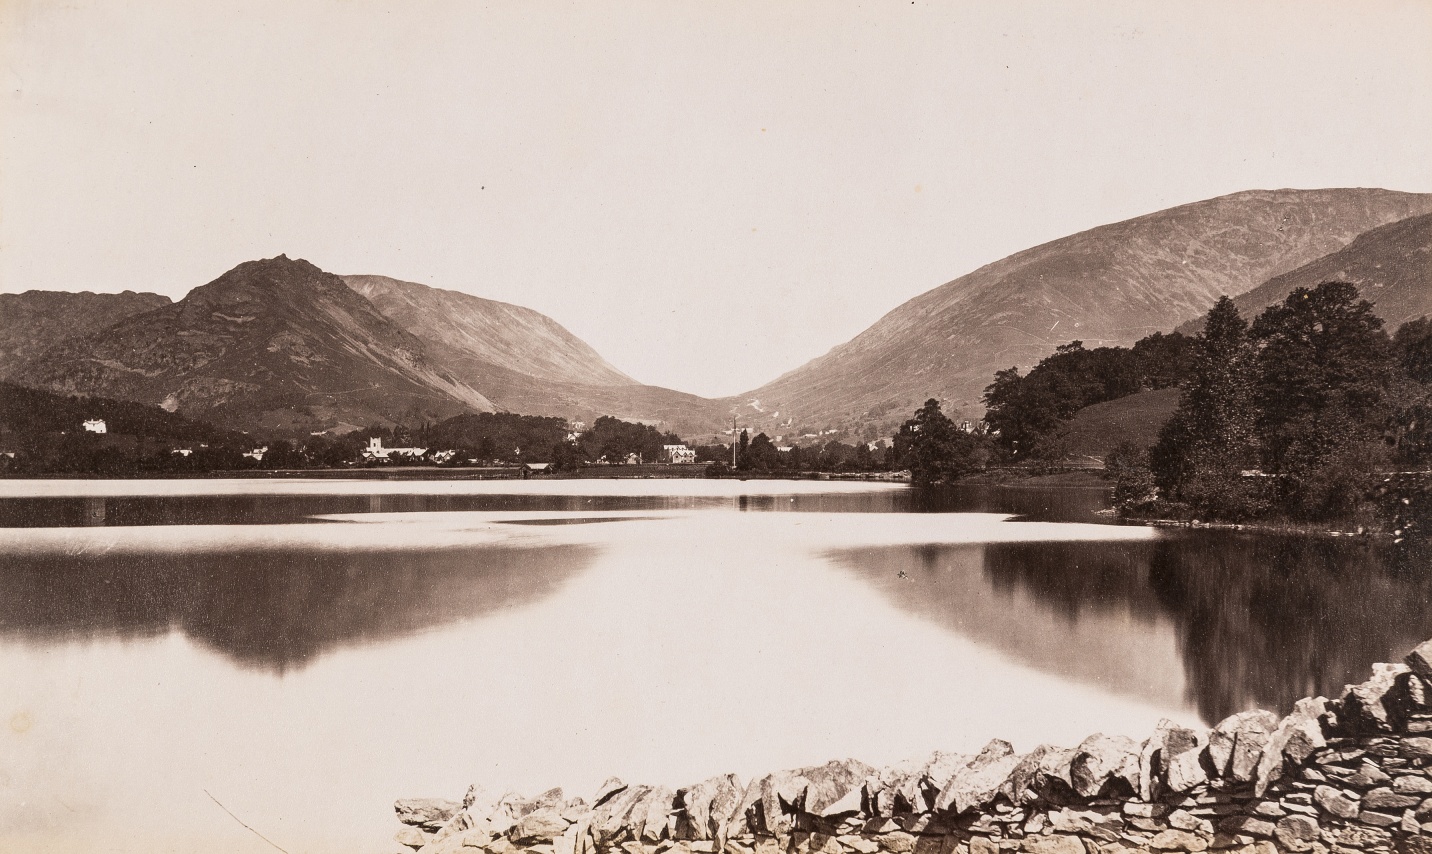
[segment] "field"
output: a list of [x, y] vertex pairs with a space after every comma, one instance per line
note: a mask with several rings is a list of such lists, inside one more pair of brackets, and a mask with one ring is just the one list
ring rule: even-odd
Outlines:
[[1080, 410], [1061, 432], [1059, 439], [1067, 456], [1077, 459], [1097, 458], [1101, 460], [1118, 444], [1127, 440], [1140, 447], [1148, 447], [1156, 441], [1159, 430], [1177, 408], [1180, 392], [1178, 388], [1143, 392], [1090, 406]]

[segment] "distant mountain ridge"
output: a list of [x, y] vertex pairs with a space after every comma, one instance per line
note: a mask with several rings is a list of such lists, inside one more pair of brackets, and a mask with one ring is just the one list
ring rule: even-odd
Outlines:
[[146, 402], [232, 427], [293, 432], [438, 419], [464, 412], [499, 410], [589, 420], [601, 415], [651, 422], [684, 435], [710, 435], [739, 408], [742, 425], [788, 437], [836, 428], [873, 438], [905, 418], [927, 397], [940, 397], [953, 416], [978, 417], [981, 393], [996, 371], [1014, 364], [1027, 368], [1067, 341], [1128, 345], [1141, 336], [1196, 321], [1220, 294], [1240, 295], [1240, 308], [1277, 301], [1293, 286], [1335, 277], [1352, 279], [1388, 313], [1427, 314], [1432, 196], [1371, 189], [1251, 191], [1188, 204], [1075, 234], [1011, 255], [909, 300], [850, 341], [746, 395], [717, 400], [641, 384], [609, 363], [555, 320], [523, 307], [378, 275], [337, 276], [287, 256], [243, 263], [175, 303], [156, 294], [0, 294], [0, 375], [27, 386]]
[[[71, 306], [47, 324], [16, 324], [19, 357], [0, 358], [0, 370], [21, 384], [63, 393], [94, 394], [147, 403], [244, 429], [295, 433], [440, 419], [465, 412], [504, 410], [590, 421], [601, 415], [659, 423], [668, 429], [693, 432], [709, 431], [724, 420], [724, 405], [697, 396], [641, 384], [609, 364], [598, 353], [549, 317], [527, 308], [381, 276], [335, 276], [305, 261], [280, 257], [243, 263], [174, 303], [156, 295], [84, 295], [31, 292], [21, 302], [26, 306]], [[109, 310], [114, 301], [103, 297], [122, 298], [127, 311]]]
[[97, 331], [130, 316], [152, 310], [171, 303], [168, 297], [152, 293], [138, 293], [128, 290], [121, 293], [65, 292], [31, 290], [16, 294], [0, 293], [0, 377], [6, 376], [11, 369], [64, 339]]
[[947, 411], [974, 417], [983, 411], [980, 396], [996, 371], [1016, 364], [1025, 370], [1062, 343], [1079, 338], [1088, 346], [1127, 345], [1153, 331], [1166, 331], [1202, 315], [1221, 294], [1237, 295], [1337, 250], [1372, 228], [1432, 211], [1432, 194], [1413, 194], [1374, 189], [1248, 191], [1181, 206], [1089, 230], [1016, 253], [909, 300], [850, 341], [759, 388], [728, 400], [750, 411], [777, 412], [795, 426], [858, 428], [905, 417], [928, 396], [944, 399]]
[[96, 394], [160, 405], [167, 409], [245, 429], [323, 430], [340, 422], [359, 426], [493, 409], [491, 401], [429, 362], [421, 342], [387, 318], [339, 278], [307, 262], [280, 257], [242, 263], [210, 283], [194, 289], [180, 301], [124, 319], [108, 328], [63, 341], [20, 365], [10, 373], [17, 382], [61, 392]]

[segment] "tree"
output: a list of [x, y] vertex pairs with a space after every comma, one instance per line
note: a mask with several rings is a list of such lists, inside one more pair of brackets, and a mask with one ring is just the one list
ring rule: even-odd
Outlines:
[[663, 444], [679, 444], [681, 440], [674, 434], [664, 433], [649, 425], [625, 421], [609, 416], [603, 416], [596, 419], [591, 430], [581, 436], [582, 451], [590, 458], [598, 459], [605, 456], [608, 461], [614, 463], [624, 462], [632, 453], [648, 464], [661, 459]]
[[1391, 406], [1392, 413], [1388, 432], [1395, 449], [1398, 464], [1405, 468], [1425, 468], [1432, 460], [1432, 322], [1424, 317], [1402, 324], [1393, 337], [1393, 348], [1402, 374], [1393, 391]]
[[938, 400], [931, 398], [901, 426], [894, 440], [897, 458], [903, 466], [910, 469], [915, 484], [928, 484], [953, 480], [983, 468], [987, 457], [976, 438], [962, 431], [942, 413]]
[[[564, 418], [520, 415], [510, 413], [478, 413], [461, 415], [436, 423], [421, 431], [416, 443], [430, 448], [459, 450], [464, 458], [529, 462], [546, 462], [551, 449], [568, 435], [570, 428]], [[401, 444], [395, 436], [392, 444]]]
[[986, 407], [985, 421], [998, 433], [1001, 444], [1017, 455], [1021, 449], [1028, 449], [1032, 447], [1044, 424], [1036, 420], [1035, 411], [1040, 408], [1031, 405], [1018, 368], [1013, 366], [1007, 369], [996, 372], [993, 382], [984, 389], [983, 400]]
[[1136, 342], [1132, 349], [1142, 385], [1152, 389], [1176, 387], [1191, 374], [1197, 345], [1196, 338], [1183, 335], [1177, 332], [1166, 334], [1156, 332]]
[[1040, 361], [1025, 377], [1014, 367], [996, 373], [994, 380], [985, 390], [984, 399], [987, 409], [985, 420], [999, 432], [999, 442], [1020, 459], [1043, 449], [1039, 456], [1058, 458], [1060, 450], [1049, 443], [1062, 426], [1086, 406], [1123, 397], [1147, 388], [1163, 388], [1178, 384], [1186, 375], [1193, 341], [1179, 334], [1164, 335], [1156, 333], [1138, 341], [1132, 348], [1112, 347], [1085, 349], [1081, 340], [1059, 346], [1054, 353]]
[[573, 442], [564, 439], [554, 443], [548, 456], [553, 471], [560, 472], [575, 471], [581, 467], [585, 461], [579, 447]]
[[300, 468], [304, 466], [306, 461], [303, 455], [294, 445], [292, 441], [284, 439], [270, 441], [260, 463], [262, 468], [274, 470]]
[[1203, 331], [1196, 338], [1190, 365], [1190, 377], [1182, 393], [1178, 409], [1163, 429], [1149, 457], [1158, 485], [1169, 498], [1186, 503], [1199, 510], [1228, 518], [1244, 518], [1262, 511], [1257, 481], [1242, 476], [1241, 471], [1257, 467], [1258, 449], [1253, 410], [1258, 354], [1248, 334], [1248, 327], [1231, 299], [1223, 295], [1207, 314]]
[[1277, 475], [1281, 502], [1294, 516], [1315, 519], [1347, 514], [1357, 507], [1373, 483], [1380, 456], [1386, 456], [1380, 435], [1388, 420], [1387, 394], [1394, 375], [1391, 343], [1369, 301], [1359, 299], [1355, 286], [1345, 282], [1325, 282], [1314, 288], [1297, 288], [1280, 304], [1268, 308], [1253, 324], [1253, 334], [1260, 344], [1254, 401], [1258, 411], [1257, 425], [1263, 435], [1263, 468]]
[[1424, 385], [1432, 385], [1432, 322], [1425, 316], [1405, 323], [1399, 328], [1393, 338], [1393, 347], [1400, 366], [1410, 379]]
[[1122, 513], [1138, 512], [1157, 499], [1157, 490], [1154, 478], [1150, 470], [1147, 451], [1135, 446], [1132, 442], [1124, 441], [1111, 450], [1105, 461], [1105, 474], [1113, 479], [1115, 483], [1113, 498], [1115, 508]]
[[758, 471], [770, 471], [780, 467], [779, 453], [770, 438], [763, 431], [751, 440], [746, 450], [745, 459], [748, 468]]

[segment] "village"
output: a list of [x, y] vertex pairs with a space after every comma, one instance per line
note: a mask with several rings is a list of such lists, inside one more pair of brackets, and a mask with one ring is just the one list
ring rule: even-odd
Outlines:
[[[507, 479], [550, 476], [579, 477], [690, 477], [760, 474], [764, 476], [867, 474], [897, 469], [892, 437], [846, 443], [823, 431], [795, 437], [769, 436], [739, 425], [694, 442], [649, 425], [602, 416], [595, 423], [501, 413], [466, 415], [414, 430], [395, 427], [311, 431], [306, 438], [255, 437], [244, 431], [227, 431], [205, 422], [188, 422], [166, 413], [94, 412], [76, 406], [41, 423], [0, 432], [0, 474], [202, 475], [251, 472], [385, 472], [451, 470], [454, 476]], [[988, 432], [984, 424], [964, 421], [955, 429], [972, 436]]]

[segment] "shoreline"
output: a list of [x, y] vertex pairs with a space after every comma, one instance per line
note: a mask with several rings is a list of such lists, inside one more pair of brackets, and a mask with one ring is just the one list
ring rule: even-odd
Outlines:
[[1154, 517], [1120, 516], [1116, 510], [1110, 509], [1098, 512], [1102, 515], [1107, 515], [1125, 524], [1162, 528], [1177, 528], [1193, 530], [1227, 530], [1271, 534], [1363, 539], [1367, 540], [1392, 538], [1392, 532], [1377, 531], [1361, 527], [1355, 531], [1329, 529], [1324, 525], [1290, 522], [1252, 522], [1242, 523], [1196, 520], [1184, 520]]
[[0, 482], [7, 480], [161, 480], [339, 478], [378, 480], [523, 480], [552, 481], [582, 479], [673, 479], [855, 481], [909, 482], [908, 471], [834, 472], [805, 471], [799, 472], [731, 472], [712, 476], [706, 474], [706, 464], [634, 464], [618, 466], [584, 466], [574, 472], [526, 472], [519, 466], [452, 467], [406, 466], [282, 469], [231, 469], [200, 472], [140, 471], [106, 474], [84, 472], [0, 473]]

